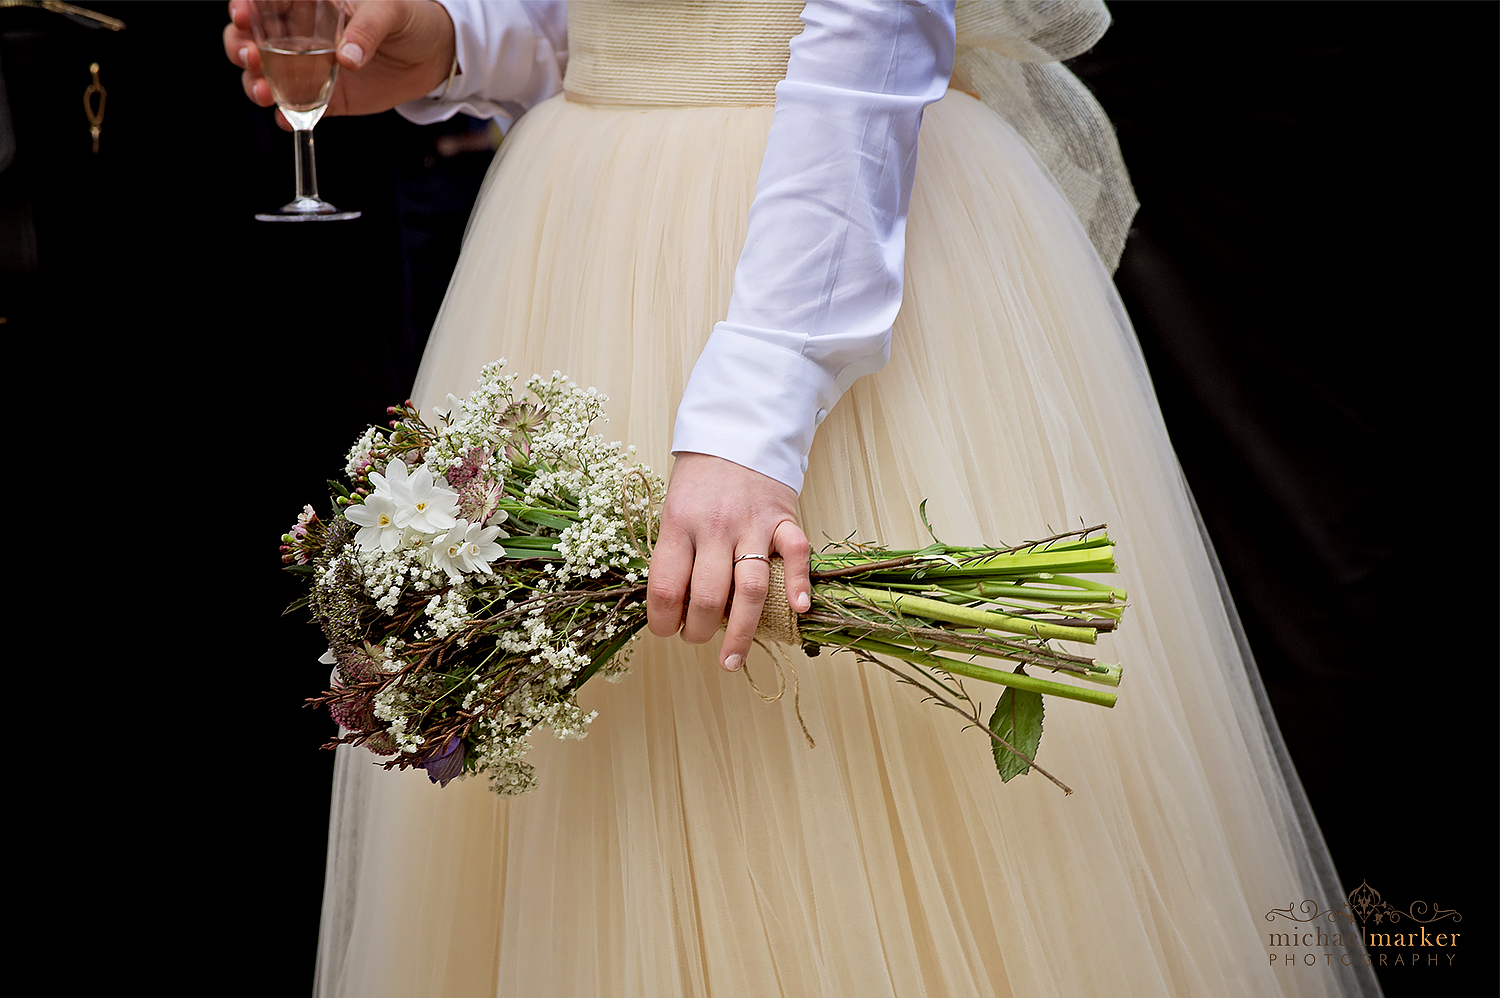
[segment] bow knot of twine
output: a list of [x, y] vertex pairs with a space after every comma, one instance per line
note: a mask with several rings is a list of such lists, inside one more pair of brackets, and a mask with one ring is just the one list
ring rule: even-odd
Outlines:
[[767, 562], [770, 572], [768, 593], [755, 632], [755, 641], [768, 651], [777, 674], [778, 688], [774, 694], [768, 694], [760, 689], [751, 676], [747, 662], [740, 668], [753, 691], [767, 703], [779, 701], [786, 691], [786, 675], [782, 668], [781, 658], [785, 660], [791, 674], [794, 699], [794, 711], [803, 733], [810, 747], [815, 747], [815, 743], [800, 712], [800, 687], [794, 659], [780, 649], [767, 647], [760, 639], [768, 639], [782, 645], [799, 648], [801, 644], [797, 614], [791, 607], [786, 594], [784, 561], [779, 555], [771, 555]]

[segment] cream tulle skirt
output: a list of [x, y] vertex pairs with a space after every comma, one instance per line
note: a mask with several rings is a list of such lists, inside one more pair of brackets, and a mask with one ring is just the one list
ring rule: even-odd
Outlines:
[[[770, 705], [705, 650], [645, 635], [624, 682], [591, 684], [579, 698], [600, 715], [582, 743], [533, 736], [541, 789], [518, 799], [496, 799], [479, 778], [437, 789], [421, 773], [384, 773], [364, 750], [339, 751], [317, 989], [321, 996], [861, 996], [1322, 995], [1359, 992], [1368, 970], [1269, 966], [1265, 912], [1305, 898], [1338, 898], [1327, 854], [1262, 702], [1124, 312], [1084, 233], [1015, 133], [973, 98], [953, 92], [926, 113], [910, 215], [905, 292], [888, 367], [852, 388], [819, 431], [800, 505], [808, 534], [917, 547], [927, 540], [916, 510], [924, 498], [938, 536], [957, 542], [1015, 542], [1082, 522], [1109, 522], [1132, 605], [1103, 654], [1126, 665], [1116, 709], [1052, 701], [1039, 760], [1077, 791], [1068, 797], [1036, 775], [1001, 785], [985, 738], [845, 655], [795, 659], [809, 749], [789, 699]], [[725, 313], [772, 109], [602, 107], [555, 99], [528, 113], [507, 140], [486, 185], [413, 394], [423, 406], [472, 387], [481, 365], [503, 355], [521, 375], [559, 370], [610, 395], [611, 432], [665, 473], [676, 404], [703, 341]], [[749, 663], [763, 687], [775, 681], [765, 654]]]

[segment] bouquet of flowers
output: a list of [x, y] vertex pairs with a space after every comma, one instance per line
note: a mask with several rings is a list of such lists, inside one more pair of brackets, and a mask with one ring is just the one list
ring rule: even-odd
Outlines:
[[[478, 388], [462, 401], [450, 395], [432, 424], [408, 403], [390, 408], [390, 428], [370, 427], [346, 455], [345, 482], [330, 482], [337, 511], [325, 520], [309, 505], [282, 540], [282, 559], [310, 588], [291, 609], [307, 607], [329, 643], [330, 688], [308, 702], [326, 707], [343, 730], [333, 742], [361, 745], [387, 758], [386, 768], [422, 768], [435, 783], [482, 771], [499, 794], [519, 794], [535, 786], [535, 773], [525, 759], [530, 731], [543, 724], [560, 738], [583, 738], [594, 715], [578, 705], [577, 691], [596, 674], [614, 682], [625, 675], [632, 640], [646, 624], [646, 572], [664, 485], [632, 452], [594, 432], [607, 398], [556, 373], [519, 382], [500, 360], [485, 367]], [[1007, 548], [957, 547], [936, 542], [921, 550], [893, 551], [844, 541], [812, 556], [813, 607], [797, 616], [772, 592], [761, 631], [809, 652], [846, 650], [881, 667], [988, 733], [1002, 780], [1036, 767], [1045, 694], [1113, 707], [1113, 691], [1032, 676], [1027, 667], [1113, 688], [1121, 668], [1055, 647], [1056, 640], [1087, 643], [1117, 626], [1126, 593], [1077, 574], [1113, 572], [1112, 546], [1100, 526]], [[996, 682], [1005, 688], [987, 720], [963, 680]], [[978, 663], [977, 657], [1016, 662], [1013, 672]]]

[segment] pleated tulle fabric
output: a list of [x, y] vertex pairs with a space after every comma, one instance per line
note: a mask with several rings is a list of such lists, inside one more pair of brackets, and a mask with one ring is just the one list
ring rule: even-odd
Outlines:
[[[1017, 542], [1053, 529], [1108, 521], [1132, 604], [1105, 654], [1126, 664], [1117, 708], [1050, 702], [1040, 761], [1077, 791], [1068, 797], [1036, 775], [1000, 784], [985, 740], [875, 669], [842, 656], [794, 657], [802, 714], [818, 745], [807, 746], [789, 698], [768, 705], [705, 650], [645, 635], [623, 682], [590, 684], [579, 698], [600, 715], [582, 743], [533, 736], [541, 788], [518, 799], [496, 799], [479, 778], [437, 789], [419, 773], [383, 773], [363, 750], [339, 750], [317, 993], [322, 996], [1008, 996], [1251, 996], [1377, 993], [1367, 970], [1268, 967], [1264, 912], [1302, 898], [1339, 896], [1325, 849], [1264, 709], [1125, 314], [1084, 231], [1016, 133], [976, 100], [953, 91], [926, 113], [910, 214], [905, 292], [888, 367], [858, 382], [820, 428], [800, 504], [808, 534], [916, 547], [927, 540], [917, 510], [923, 499], [938, 535], [955, 542]], [[502, 356], [521, 374], [561, 370], [609, 395], [610, 431], [665, 473], [676, 402], [704, 340], [726, 309], [772, 109], [591, 106], [557, 97], [526, 114], [508, 138], [487, 183], [414, 393], [423, 406], [471, 388], [482, 364]], [[775, 684], [768, 656], [757, 651], [749, 667], [763, 687]]]

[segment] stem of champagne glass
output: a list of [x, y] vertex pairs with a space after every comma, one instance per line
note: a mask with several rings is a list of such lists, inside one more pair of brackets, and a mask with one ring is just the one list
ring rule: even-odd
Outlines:
[[326, 213], [334, 210], [322, 202], [318, 195], [313, 134], [313, 129], [326, 110], [326, 104], [307, 111], [300, 111], [281, 107], [282, 113], [294, 130], [295, 167], [296, 171], [296, 198], [286, 209], [298, 213]]
[[313, 132], [311, 128], [295, 130], [296, 202], [319, 201], [317, 185], [315, 156], [313, 138]]

